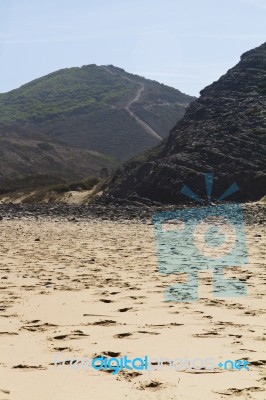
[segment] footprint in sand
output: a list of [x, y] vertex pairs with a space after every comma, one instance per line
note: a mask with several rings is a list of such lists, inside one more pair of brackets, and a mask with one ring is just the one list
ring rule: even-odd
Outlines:
[[161, 389], [164, 388], [165, 384], [164, 386], [161, 382], [154, 380], [153, 380], [149, 382], [144, 382], [140, 384], [139, 389], [142, 390], [147, 390], [156, 391]]
[[132, 334], [132, 333], [120, 333], [113, 336], [116, 338], [120, 338], [118, 339], [125, 338], [133, 335]]
[[101, 299], [98, 301], [105, 303], [111, 303], [114, 301], [107, 299]]
[[145, 327], [150, 328], [157, 328], [162, 329], [168, 327], [178, 326], [182, 326], [185, 324], [175, 323], [171, 323], [169, 324], [146, 324]]
[[266, 360], [258, 360], [256, 361], [251, 361], [249, 364], [253, 366], [262, 366], [266, 364]]
[[96, 325], [105, 326], [116, 325], [117, 323], [116, 321], [112, 320], [99, 320], [101, 321], [97, 321], [93, 323], [92, 324], [92, 325]]
[[133, 309], [131, 308], [133, 307], [129, 307], [127, 308], [123, 308], [117, 310], [120, 312], [126, 312]]
[[48, 323], [38, 324], [34, 323], [36, 324], [30, 325], [26, 325], [21, 327], [20, 330], [25, 330], [33, 332], [38, 331], [42, 332], [50, 328], [51, 327], [57, 327], [57, 325]]
[[8, 390], [0, 389], [0, 393], [1, 392], [5, 394], [10, 394], [10, 391]]
[[46, 370], [47, 368], [40, 365], [38, 366], [32, 366], [20, 364], [18, 365], [16, 365], [11, 368], [16, 369], [25, 369], [29, 370], [27, 369], [42, 370]]
[[54, 347], [53, 350], [59, 352], [67, 351], [71, 352], [73, 350], [69, 347]]
[[249, 395], [250, 392], [260, 392], [265, 391], [265, 389], [261, 387], [250, 387], [241, 389], [234, 388], [230, 388], [222, 392], [213, 392], [216, 393], [224, 395], [234, 395], [238, 396], [243, 395]]
[[126, 380], [127, 382], [131, 382], [131, 380], [142, 375], [142, 374], [136, 371], [125, 371], [123, 370], [118, 373], [117, 380]]
[[82, 331], [78, 330], [77, 330], [70, 334], [60, 335], [58, 335], [53, 337], [53, 339], [60, 340], [71, 339], [69, 340], [78, 339], [82, 337], [86, 337], [90, 335], [84, 334]]
[[[10, 393], [10, 391], [8, 390], [0, 389], [0, 396], [2, 392], [4, 395], [9, 395]], [[8, 400], [8, 398], [6, 397], [2, 398], [1, 396], [1, 400]]]
[[104, 356], [114, 357], [118, 357], [122, 354], [119, 352], [107, 351], [103, 351], [102, 354], [106, 355]]
[[211, 332], [208, 332], [196, 334], [191, 335], [194, 337], [203, 338], [219, 337], [224, 337], [224, 335], [222, 335], [215, 331]]

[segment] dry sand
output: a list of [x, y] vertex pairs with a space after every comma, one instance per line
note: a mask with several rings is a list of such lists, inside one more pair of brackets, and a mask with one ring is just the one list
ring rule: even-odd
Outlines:
[[[201, 273], [200, 300], [196, 303], [172, 303], [164, 301], [164, 288], [178, 281], [177, 275], [162, 276], [157, 269], [152, 225], [131, 222], [125, 223], [93, 221], [70, 222], [61, 220], [35, 219], [0, 220], [1, 267], [0, 328], [0, 400], [71, 400], [96, 400], [105, 396], [111, 399], [183, 399], [187, 400], [246, 399], [266, 399], [263, 389], [265, 366], [263, 351], [265, 347], [263, 303], [263, 284], [265, 280], [265, 245], [263, 227], [246, 227], [248, 243], [249, 263], [242, 268], [239, 276], [247, 280], [248, 296], [241, 298], [214, 299], [212, 295], [211, 273]], [[89, 357], [111, 352], [131, 358], [147, 356], [151, 357], [180, 358], [214, 357], [215, 362], [247, 358], [251, 364], [250, 371], [223, 370], [218, 367], [213, 371], [201, 370], [176, 371], [165, 365], [162, 371], [143, 371], [133, 374], [128, 371], [122, 371], [117, 375], [95, 370], [84, 371], [71, 369], [69, 365], [62, 369], [53, 365], [55, 355], [61, 351], [60, 358]]]

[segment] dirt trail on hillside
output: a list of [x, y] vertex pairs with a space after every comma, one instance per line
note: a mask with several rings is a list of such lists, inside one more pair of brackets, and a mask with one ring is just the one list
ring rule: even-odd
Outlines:
[[[131, 105], [139, 101], [141, 94], [146, 86], [142, 83], [140, 83], [129, 78], [123, 76], [123, 79], [136, 83], [140, 86], [134, 98], [125, 106], [125, 110], [129, 113], [132, 118], [134, 118], [137, 123], [151, 136], [160, 141], [163, 140], [161, 136], [154, 131], [150, 126], [141, 119], [130, 109]], [[102, 68], [106, 70], [108, 72], [113, 75], [116, 75], [106, 67], [104, 65]]]

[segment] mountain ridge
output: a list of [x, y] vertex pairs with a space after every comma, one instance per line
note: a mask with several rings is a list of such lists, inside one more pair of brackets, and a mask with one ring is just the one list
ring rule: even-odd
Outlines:
[[[101, 66], [92, 64], [79, 67], [68, 68], [54, 72], [37, 79], [7, 93], [0, 94], [0, 106], [1, 110], [0, 123], [7, 125], [17, 124], [22, 127], [29, 127], [60, 141], [75, 147], [85, 148], [104, 154], [114, 156], [120, 161], [124, 161], [137, 154], [155, 145], [168, 134], [169, 130], [184, 113], [187, 105], [196, 98], [183, 94], [178, 90], [148, 79], [127, 72], [122, 69], [111, 65]], [[133, 101], [141, 85], [144, 87], [136, 101]]]

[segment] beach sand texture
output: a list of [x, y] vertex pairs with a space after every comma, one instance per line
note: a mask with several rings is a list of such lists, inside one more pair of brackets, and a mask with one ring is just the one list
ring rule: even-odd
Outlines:
[[[265, 378], [265, 334], [264, 301], [265, 267], [265, 229], [261, 226], [246, 226], [249, 262], [241, 268], [233, 268], [227, 276], [237, 276], [247, 282], [248, 292], [247, 297], [225, 298], [212, 298], [212, 272], [200, 272], [199, 301], [194, 303], [174, 303], [164, 301], [164, 289], [184, 278], [174, 274], [166, 275], [159, 274], [156, 258], [153, 225], [136, 222], [116, 222], [95, 220], [71, 222], [63, 219], [24, 219], [0, 221], [0, 269], [0, 400], [82, 400], [86, 399], [97, 400], [104, 395], [111, 399], [163, 399], [205, 400], [228, 399], [266, 399], [263, 385]], [[91, 369], [87, 371], [75, 370], [69, 366], [54, 368], [54, 358], [58, 352], [61, 359], [87, 357], [91, 358], [97, 355], [138, 357], [201, 358], [213, 357], [217, 362], [247, 358], [250, 363], [250, 371], [224, 370], [218, 367], [212, 371], [202, 370], [191, 370], [177, 371], [166, 365], [162, 370], [130, 372], [125, 369], [116, 375]]]

